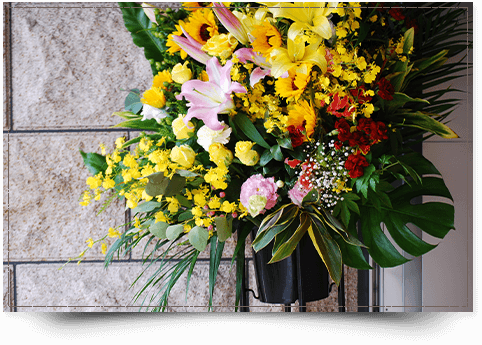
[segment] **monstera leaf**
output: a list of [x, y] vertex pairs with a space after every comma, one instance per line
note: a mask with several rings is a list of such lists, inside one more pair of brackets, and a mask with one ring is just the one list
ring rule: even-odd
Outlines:
[[[382, 205], [378, 211], [370, 202], [360, 206], [361, 220], [361, 229], [364, 241], [372, 258], [382, 267], [394, 267], [409, 261], [400, 254], [382, 230], [381, 223], [385, 224], [387, 230], [395, 243], [404, 251], [413, 256], [419, 256], [437, 247], [423, 241], [408, 228], [408, 224], [413, 224], [432, 236], [442, 239], [454, 226], [454, 208], [452, 204], [441, 202], [427, 202], [419, 204], [412, 204], [412, 199], [423, 196], [431, 196], [442, 197], [452, 200], [451, 195], [442, 178], [432, 175], [441, 175], [431, 163], [419, 154], [412, 153], [403, 158], [405, 163], [418, 161], [417, 165], [411, 166], [421, 177], [421, 183], [404, 184], [387, 193], [393, 208]], [[422, 176], [430, 173], [432, 176]]]

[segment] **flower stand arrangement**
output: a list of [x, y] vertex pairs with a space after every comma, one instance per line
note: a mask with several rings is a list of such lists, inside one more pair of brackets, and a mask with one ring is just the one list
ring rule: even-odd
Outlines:
[[[239, 306], [244, 271], [245, 243], [252, 230], [260, 300], [272, 303], [292, 303], [303, 294], [305, 302], [328, 297], [329, 276], [337, 286], [341, 282], [343, 264], [361, 270], [372, 269], [364, 251], [381, 267], [393, 267], [409, 262], [393, 245], [413, 256], [420, 256], [437, 247], [420, 239], [406, 226], [411, 223], [440, 240], [454, 227], [454, 209], [450, 193], [436, 167], [414, 148], [433, 134], [445, 139], [458, 138], [445, 121], [458, 100], [439, 100], [452, 89], [427, 91], [438, 83], [455, 78], [454, 73], [467, 67], [460, 63], [447, 63], [447, 59], [467, 49], [465, 42], [450, 39], [461, 33], [457, 20], [463, 10], [425, 6], [405, 8], [397, 3], [267, 3], [183, 3], [183, 8], [162, 10], [149, 4], [119, 3], [125, 24], [137, 46], [142, 47], [153, 71], [152, 87], [146, 90], [130, 89], [125, 101], [125, 111], [113, 113], [123, 120], [114, 127], [134, 129], [141, 134], [133, 139], [118, 138], [110, 152], [102, 145], [102, 153], [81, 153], [91, 174], [80, 204], [87, 207], [93, 200], [104, 199], [103, 211], [116, 197], [124, 200], [133, 220], [125, 224], [113, 224], [102, 239], [87, 239], [87, 248], [75, 259], [81, 261], [84, 253], [98, 243], [105, 256], [105, 266], [142, 244], [144, 252], [143, 266], [154, 271], [134, 296], [134, 301], [151, 292], [141, 300], [146, 310], [166, 311], [170, 292], [183, 274], [187, 274], [187, 288], [199, 255], [209, 246], [209, 300], [205, 303], [211, 307], [217, 273], [226, 240], [233, 236], [237, 242], [231, 264], [236, 262], [236, 299], [233, 311]], [[423, 196], [443, 197], [442, 201], [413, 204], [412, 199]], [[116, 241], [107, 246], [110, 237]]]

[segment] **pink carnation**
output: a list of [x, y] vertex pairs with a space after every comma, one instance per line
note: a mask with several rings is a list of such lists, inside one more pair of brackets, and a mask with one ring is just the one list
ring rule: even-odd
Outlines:
[[276, 192], [278, 188], [273, 177], [268, 178], [264, 178], [261, 174], [257, 174], [252, 176], [245, 181], [241, 187], [241, 191], [240, 198], [242, 204], [248, 209], [249, 203], [249, 198], [254, 195], [259, 195], [264, 196], [268, 199], [265, 208], [266, 209], [270, 209], [276, 205], [278, 196]]
[[301, 207], [302, 202], [304, 197], [311, 191], [305, 188], [304, 188], [300, 181], [297, 181], [293, 188], [288, 192], [288, 194], [293, 203], [300, 207]]

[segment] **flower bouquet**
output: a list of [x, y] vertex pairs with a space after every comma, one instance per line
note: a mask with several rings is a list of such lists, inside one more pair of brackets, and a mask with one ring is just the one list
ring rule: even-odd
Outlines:
[[[91, 174], [80, 204], [84, 206], [107, 195], [103, 210], [116, 198], [124, 199], [133, 219], [126, 224], [112, 225], [105, 237], [95, 240], [89, 237], [87, 249], [100, 242], [107, 267], [116, 255], [125, 255], [142, 242], [145, 267], [155, 269], [135, 298], [149, 287], [155, 290], [150, 302], [156, 305], [155, 310], [165, 310], [171, 289], [183, 273], [187, 272], [188, 284], [199, 254], [210, 245], [209, 306], [212, 299], [218, 269], [226, 240], [234, 235], [237, 241], [233, 258], [237, 262], [236, 306], [240, 296], [246, 238], [254, 227], [257, 231], [251, 247], [257, 252], [272, 243], [271, 264], [288, 258], [304, 236], [308, 236], [337, 286], [342, 276], [342, 264], [359, 269], [372, 269], [362, 253], [363, 247], [381, 267], [393, 267], [409, 261], [397, 251], [382, 229], [382, 222], [394, 242], [409, 255], [419, 256], [435, 248], [415, 235], [407, 226], [411, 222], [426, 233], [441, 239], [454, 227], [454, 212], [450, 193], [437, 169], [417, 149], [417, 145], [434, 134], [448, 139], [458, 137], [444, 122], [458, 100], [439, 101], [440, 97], [453, 90], [426, 91], [467, 66], [445, 61], [468, 48], [456, 40], [441, 44], [444, 40], [461, 34], [456, 22], [462, 10], [390, 7], [379, 3], [184, 3], [182, 8], [162, 10], [148, 4], [120, 3], [126, 27], [131, 33], [135, 44], [143, 48], [153, 72], [152, 87], [146, 90], [131, 89], [125, 101], [125, 111], [113, 113], [125, 120], [114, 126], [139, 131], [140, 135], [131, 139], [117, 138], [115, 149], [108, 154], [102, 145], [102, 154], [80, 152]], [[412, 204], [412, 198], [437, 195], [448, 200]], [[118, 238], [107, 248], [108, 237]]]

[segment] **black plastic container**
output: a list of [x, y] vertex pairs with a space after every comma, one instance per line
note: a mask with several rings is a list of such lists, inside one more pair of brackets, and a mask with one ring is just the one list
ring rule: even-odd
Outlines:
[[[301, 240], [291, 256], [279, 262], [268, 264], [272, 256], [273, 241], [267, 246], [258, 252], [254, 252], [254, 261], [255, 273], [258, 289], [259, 300], [264, 303], [285, 304], [289, 304], [293, 303], [297, 300], [303, 301], [303, 303], [320, 300], [328, 297], [329, 293], [329, 274], [324, 264], [316, 250], [307, 232]], [[252, 238], [256, 237], [256, 229], [252, 231]]]

